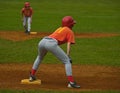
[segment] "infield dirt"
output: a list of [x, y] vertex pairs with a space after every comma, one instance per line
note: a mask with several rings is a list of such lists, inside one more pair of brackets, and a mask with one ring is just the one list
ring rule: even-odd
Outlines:
[[41, 64], [39, 68], [37, 74], [36, 72], [36, 77], [39, 79], [41, 79], [42, 83], [41, 85], [26, 85], [20, 84], [20, 82], [22, 79], [29, 78], [29, 73], [32, 66], [32, 64], [0, 64], [0, 89], [16, 89], [20, 90], [22, 89], [26, 90], [30, 89], [32, 90], [36, 89], [41, 90], [74, 90], [78, 91], [91, 90], [120, 90], [120, 83], [119, 85], [120, 79], [120, 67], [101, 66], [93, 65], [95, 66], [87, 65], [73, 65], [73, 75], [76, 81], [81, 87], [80, 89], [71, 89], [67, 88], [67, 79], [65, 75], [64, 66], [63, 64]]
[[[22, 41], [31, 39], [36, 38], [41, 38], [45, 36], [47, 36], [51, 33], [43, 32], [39, 32], [36, 34], [30, 35], [26, 34], [22, 31], [0, 31], [0, 38], [14, 41]], [[75, 37], [78, 38], [102, 38], [107, 37], [120, 36], [120, 34], [116, 33], [75, 33]]]

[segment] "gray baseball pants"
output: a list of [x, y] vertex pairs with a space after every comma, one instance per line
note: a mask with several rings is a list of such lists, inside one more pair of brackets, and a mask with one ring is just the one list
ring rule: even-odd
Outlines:
[[26, 31], [27, 29], [29, 33], [31, 29], [31, 17], [24, 17], [23, 25], [25, 28]]
[[32, 69], [37, 70], [40, 64], [44, 57], [47, 53], [49, 51], [50, 52], [55, 56], [61, 61], [65, 64], [65, 69], [67, 77], [68, 76], [72, 76], [72, 69], [71, 64], [69, 60], [69, 58], [65, 52], [59, 47], [57, 40], [54, 39], [49, 37], [45, 37], [39, 42], [38, 47], [38, 55], [35, 61], [34, 62]]

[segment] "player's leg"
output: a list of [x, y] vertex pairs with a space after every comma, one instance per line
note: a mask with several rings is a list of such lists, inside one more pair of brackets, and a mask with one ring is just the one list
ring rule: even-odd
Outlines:
[[47, 53], [47, 51], [44, 47], [45, 43], [44, 39], [40, 41], [38, 45], [38, 55], [35, 60], [33, 64], [30, 76], [29, 80], [32, 81], [36, 79], [35, 76], [35, 74], [38, 68], [44, 57]]
[[[50, 46], [50, 43], [48, 43], [49, 47], [48, 50], [53, 54], [61, 61], [65, 64], [65, 69], [67, 77], [68, 76], [72, 76], [72, 69], [71, 64], [69, 60], [69, 58], [63, 50], [56, 44], [55, 43], [54, 47]], [[70, 81], [74, 81], [72, 77], [71, 79], [68, 80]]]
[[[48, 42], [47, 41], [46, 49], [56, 56], [59, 60], [60, 60], [65, 64], [65, 68], [66, 74], [68, 77], [69, 78], [69, 76], [72, 77], [72, 70], [70, 60], [69, 62], [69, 58], [63, 50], [58, 46], [57, 41], [56, 41], [52, 39]], [[74, 81], [73, 78], [72, 78], [70, 79], [68, 80], [70, 81]]]
[[65, 69], [66, 73], [69, 83], [68, 82], [68, 87], [79, 88], [81, 87], [75, 83], [72, 73], [72, 66], [70, 62], [69, 58], [63, 50], [58, 46], [57, 45], [55, 49], [53, 50], [56, 50], [51, 52], [60, 60], [65, 64]]
[[28, 17], [28, 21], [27, 19], [28, 23], [28, 29], [27, 27], [28, 33], [30, 33], [31, 27], [31, 17]]
[[24, 17], [23, 24], [24, 30], [25, 28], [25, 33], [27, 33], [27, 17]]
[[47, 41], [46, 49], [56, 56], [58, 59], [62, 61], [65, 65], [65, 69], [66, 73], [69, 83], [68, 85], [70, 85], [67, 87], [79, 88], [80, 86], [76, 84], [73, 78], [72, 73], [72, 68], [69, 58], [64, 51], [60, 48], [55, 40], [51, 39], [51, 41], [50, 39], [48, 43]]

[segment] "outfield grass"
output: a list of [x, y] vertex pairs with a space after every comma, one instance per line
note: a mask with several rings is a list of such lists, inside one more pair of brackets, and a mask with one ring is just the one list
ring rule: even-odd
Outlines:
[[[119, 40], [120, 42], [120, 38], [118, 35], [118, 37], [100, 38], [95, 38], [89, 39], [91, 38], [76, 39], [76, 44], [72, 46], [71, 55], [71, 56], [73, 60], [73, 64], [85, 64], [108, 65], [112, 66], [112, 65], [116, 66], [120, 66], [120, 49], [120, 45]], [[40, 39], [34, 39], [25, 41], [15, 42], [4, 40], [1, 39], [0, 42], [0, 56], [0, 63], [16, 62], [27, 63], [33, 63], [33, 62], [37, 55], [37, 46]], [[58, 63], [62, 63], [57, 59], [52, 55], [53, 54], [48, 53], [43, 61], [43, 63], [53, 63], [51, 64]], [[61, 47], [66, 51], [66, 45], [62, 45]]]
[[[73, 16], [77, 23], [73, 30], [78, 33], [89, 32], [91, 33], [94, 32], [100, 33], [98, 32], [111, 33], [119, 33], [120, 27], [120, 0], [28, 0], [26, 1], [30, 1], [32, 8], [33, 6], [34, 12], [32, 26], [32, 31], [52, 32], [53, 31], [61, 24], [61, 20], [63, 16], [69, 15]], [[120, 66], [120, 37], [113, 37], [109, 38], [103, 38], [87, 39], [89, 38], [83, 39], [76, 39], [76, 45], [72, 47], [71, 55], [73, 60], [73, 64], [78, 64], [101, 65], [116, 66]], [[33, 62], [37, 55], [37, 45], [39, 41], [39, 39], [34, 39], [25, 41], [15, 42], [14, 42], [7, 40], [0, 39], [0, 63], [33, 63]], [[21, 19], [21, 15], [20, 12], [26, 0], [0, 0], [0, 31], [19, 31], [23, 30]], [[22, 91], [14, 90], [0, 90], [0, 93], [49, 93], [76, 93], [73, 91], [74, 92], [65, 91], [61, 92], [57, 91], [28, 91], [20, 90]], [[49, 53], [48, 54], [43, 62], [51, 64], [52, 63], [61, 63], [56, 58]], [[88, 93], [119, 93], [120, 91], [89, 91]], [[65, 50], [66, 49], [66, 45], [62, 45], [64, 46], [60, 46]], [[87, 92], [80, 92], [82, 93], [86, 93]]]
[[[52, 1], [46, 0], [30, 0], [32, 6], [34, 10], [33, 20], [32, 27], [32, 31], [42, 31], [49, 32], [55, 30], [59, 25], [60, 27], [62, 17], [68, 15], [70, 15], [74, 17], [77, 22], [76, 26], [74, 28], [75, 31], [78, 32], [119, 32], [120, 26], [120, 11], [119, 13], [120, 5], [120, 0], [50, 0]], [[20, 31], [18, 30], [23, 30], [21, 19], [21, 15], [20, 13], [21, 9], [24, 5], [24, 2], [27, 0], [0, 0], [0, 21], [1, 19], [0, 26], [0, 30], [15, 30]]]
[[1, 90], [0, 93], [119, 93], [119, 91], [86, 91], [88, 92], [83, 91], [79, 92], [75, 91], [77, 92], [73, 91], [58, 91], [60, 92], [56, 91], [50, 91], [36, 90], [30, 90], [32, 91], [28, 90], [18, 90], [20, 91], [16, 90], [8, 90], [10, 91], [6, 90]]
[[120, 37], [113, 37], [109, 38], [104, 38], [88, 39], [78, 39], [76, 43], [77, 43], [73, 48], [72, 54], [73, 58], [74, 59], [76, 63], [83, 64], [94, 64], [98, 65], [96, 64], [101, 65], [111, 65], [111, 66], [113, 65], [120, 66], [120, 52], [119, 45], [120, 47], [119, 40], [120, 42]]

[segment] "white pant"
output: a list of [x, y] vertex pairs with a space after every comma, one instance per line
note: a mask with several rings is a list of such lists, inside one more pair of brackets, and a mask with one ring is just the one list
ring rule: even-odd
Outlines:
[[31, 29], [31, 17], [24, 17], [23, 24], [23, 25], [26, 31], [27, 30], [29, 33]]
[[[57, 41], [51, 38], [44, 38], [39, 42], [38, 47], [38, 55], [35, 61], [34, 62], [32, 69], [33, 69], [37, 70], [44, 57], [47, 53], [49, 51], [50, 52], [65, 64], [65, 69], [67, 77], [68, 76], [72, 76], [72, 69], [71, 64], [69, 60], [69, 58], [63, 50], [58, 46]], [[54, 67], [53, 69], [55, 69]]]

